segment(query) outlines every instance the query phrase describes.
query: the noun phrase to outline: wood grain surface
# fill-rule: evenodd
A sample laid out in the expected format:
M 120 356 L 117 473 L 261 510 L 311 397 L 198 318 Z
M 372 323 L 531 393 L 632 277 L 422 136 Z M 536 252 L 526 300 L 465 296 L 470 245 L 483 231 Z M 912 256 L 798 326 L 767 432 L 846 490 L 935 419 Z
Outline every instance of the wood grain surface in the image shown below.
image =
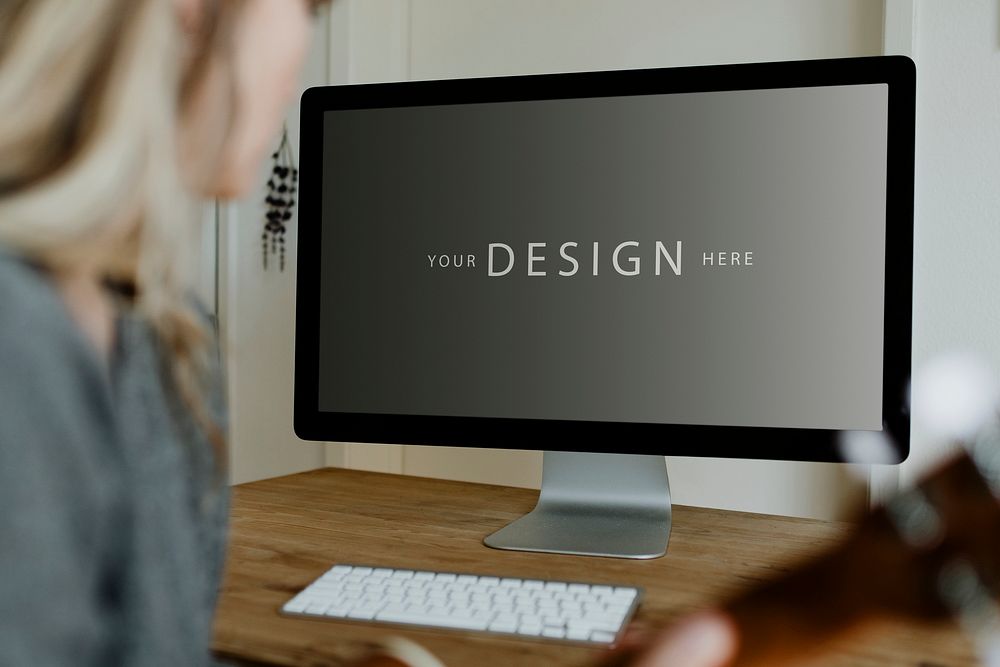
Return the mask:
M 645 590 L 637 622 L 652 625 L 666 624 L 684 614 L 717 603 L 735 591 L 780 573 L 846 535 L 851 524 L 676 506 L 668 555 L 657 560 L 639 561 L 497 551 L 484 546 L 481 538 L 533 508 L 537 491 L 330 468 L 234 487 L 229 556 L 216 622 L 214 649 L 220 657 L 245 663 L 306 666 L 348 665 L 389 634 L 403 636 L 424 645 L 449 666 L 591 666 L 603 653 L 599 650 L 548 642 L 506 639 L 464 632 L 406 629 L 366 623 L 290 618 L 277 614 L 280 606 L 336 562 L 478 574 L 636 585 Z M 969 642 L 955 628 L 885 625 L 838 647 L 820 665 L 870 667 L 892 665 L 951 667 L 976 664 Z

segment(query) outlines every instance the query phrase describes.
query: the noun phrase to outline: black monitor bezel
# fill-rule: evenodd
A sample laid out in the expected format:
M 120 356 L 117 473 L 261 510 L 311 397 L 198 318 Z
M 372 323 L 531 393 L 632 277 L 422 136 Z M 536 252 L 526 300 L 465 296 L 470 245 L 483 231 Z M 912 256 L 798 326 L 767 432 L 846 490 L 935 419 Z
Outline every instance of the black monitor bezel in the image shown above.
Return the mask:
M 886 83 L 889 87 L 883 390 L 883 426 L 896 446 L 894 462 L 904 461 L 909 452 L 910 426 L 906 397 L 911 368 L 912 328 L 913 202 L 915 111 L 915 66 L 904 56 L 873 57 L 551 74 L 330 86 L 307 89 L 301 99 L 300 172 L 295 351 L 294 430 L 301 439 L 323 441 L 362 442 L 561 451 L 629 453 L 682 456 L 832 462 L 843 461 L 836 430 L 641 423 L 345 413 L 319 411 L 319 340 L 321 219 L 324 113 L 333 110 L 634 95 Z M 871 460 L 884 462 L 884 453 L 871 452 Z

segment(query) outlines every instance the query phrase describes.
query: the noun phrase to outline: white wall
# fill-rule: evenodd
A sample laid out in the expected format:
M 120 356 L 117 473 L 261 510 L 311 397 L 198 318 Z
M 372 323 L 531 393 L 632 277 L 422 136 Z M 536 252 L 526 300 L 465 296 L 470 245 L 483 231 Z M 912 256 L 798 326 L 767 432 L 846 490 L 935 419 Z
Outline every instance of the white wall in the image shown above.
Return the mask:
M 331 64 L 348 82 L 455 77 L 866 55 L 882 53 L 883 3 L 871 0 L 759 0 L 752 2 L 729 0 L 546 0 L 348 0 L 341 3 L 332 25 L 340 42 Z M 842 465 L 672 458 L 668 460 L 675 502 L 801 516 L 838 517 L 864 500 L 866 487 Z M 331 449 L 350 466 L 423 475 L 537 487 L 540 481 L 540 454 L 534 452 L 353 445 Z
M 412 0 L 408 3 L 396 1 L 395 6 L 411 5 L 410 78 L 477 76 L 562 71 L 684 65 L 878 54 L 882 47 L 882 2 L 867 0 L 620 0 Z
M 325 463 L 323 447 L 298 440 L 292 430 L 292 373 L 294 321 L 294 291 L 297 219 L 286 234 L 287 268 L 282 274 L 272 265 L 266 273 L 262 268 L 261 234 L 263 229 L 265 186 L 271 166 L 269 160 L 262 170 L 254 192 L 242 202 L 220 206 L 219 263 L 219 313 L 226 354 L 231 425 L 230 477 L 233 484 L 322 467 Z M 325 13 L 318 23 L 302 86 L 326 84 L 328 78 L 328 24 Z M 288 114 L 290 137 L 297 154 L 298 138 L 298 104 Z
M 316 46 L 308 79 L 320 83 L 639 66 L 870 53 L 879 51 L 881 3 L 870 0 L 653 1 L 527 0 L 336 0 L 327 34 Z M 885 0 L 892 21 L 886 26 L 887 53 L 906 52 L 915 31 L 918 87 L 914 358 L 917 365 L 939 352 L 957 346 L 980 350 L 1000 366 L 1000 267 L 994 259 L 1000 255 L 1000 185 L 1000 12 L 996 0 Z M 259 204 L 251 202 L 226 212 L 223 233 L 222 309 L 232 332 L 231 396 L 234 404 L 234 478 L 239 481 L 319 466 L 324 462 L 315 446 L 301 444 L 290 432 L 292 274 L 261 274 L 259 267 Z M 843 468 L 823 465 L 671 460 L 676 501 L 820 516 L 836 516 L 857 497 L 859 486 L 845 482 Z M 535 486 L 540 474 L 538 455 L 531 453 L 333 445 L 327 452 L 328 463 Z M 913 478 L 941 449 L 916 430 L 911 460 L 901 467 L 904 480 Z M 911 27 L 908 16 L 916 6 L 916 21 Z
M 916 367 L 937 354 L 954 348 L 967 349 L 984 356 L 1000 369 L 1000 9 L 996 0 L 963 0 L 959 2 L 920 0 L 916 1 L 917 126 L 917 153 L 915 215 L 914 358 Z M 941 443 L 930 442 L 919 428 L 914 431 L 912 459 L 902 466 L 902 478 L 908 482 L 942 453 Z

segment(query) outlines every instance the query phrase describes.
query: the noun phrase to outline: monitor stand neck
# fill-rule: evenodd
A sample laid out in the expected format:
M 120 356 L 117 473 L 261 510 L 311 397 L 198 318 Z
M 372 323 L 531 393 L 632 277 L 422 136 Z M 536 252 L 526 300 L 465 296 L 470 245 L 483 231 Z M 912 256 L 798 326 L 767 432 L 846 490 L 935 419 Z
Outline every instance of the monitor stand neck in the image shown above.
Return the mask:
M 484 539 L 486 545 L 496 549 L 639 559 L 655 558 L 665 554 L 671 526 L 671 502 L 665 459 L 661 456 L 553 452 L 544 452 L 543 481 L 537 505 L 531 512 Z

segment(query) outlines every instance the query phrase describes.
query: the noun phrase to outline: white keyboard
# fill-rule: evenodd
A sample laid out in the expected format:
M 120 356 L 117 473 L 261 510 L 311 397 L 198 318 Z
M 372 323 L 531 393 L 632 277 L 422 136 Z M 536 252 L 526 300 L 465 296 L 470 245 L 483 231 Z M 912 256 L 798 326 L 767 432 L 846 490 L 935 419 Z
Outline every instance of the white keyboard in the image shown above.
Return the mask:
M 638 606 L 641 592 L 635 587 L 498 577 L 337 564 L 280 608 L 284 614 L 342 620 L 375 622 L 481 632 L 607 646 L 614 644 Z

